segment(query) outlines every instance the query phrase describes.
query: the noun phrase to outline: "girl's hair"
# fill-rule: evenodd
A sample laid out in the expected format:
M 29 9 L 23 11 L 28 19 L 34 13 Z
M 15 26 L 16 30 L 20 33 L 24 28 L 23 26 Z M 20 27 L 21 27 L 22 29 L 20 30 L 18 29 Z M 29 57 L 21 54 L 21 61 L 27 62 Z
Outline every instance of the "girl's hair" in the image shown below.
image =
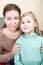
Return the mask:
M 20 18 L 21 14 L 21 9 L 15 4 L 8 4 L 4 7 L 3 12 L 3 16 L 5 17 L 6 12 L 11 11 L 13 10 L 18 11 L 19 15 Z M 4 26 L 2 28 L 6 27 L 6 24 L 4 22 Z
M 39 34 L 39 28 L 37 19 L 35 15 L 32 11 L 27 11 L 29 12 L 25 12 L 22 16 L 21 19 L 22 21 L 22 18 L 28 15 L 32 17 L 35 22 L 37 23 L 37 27 L 35 27 L 34 32 L 38 34 Z

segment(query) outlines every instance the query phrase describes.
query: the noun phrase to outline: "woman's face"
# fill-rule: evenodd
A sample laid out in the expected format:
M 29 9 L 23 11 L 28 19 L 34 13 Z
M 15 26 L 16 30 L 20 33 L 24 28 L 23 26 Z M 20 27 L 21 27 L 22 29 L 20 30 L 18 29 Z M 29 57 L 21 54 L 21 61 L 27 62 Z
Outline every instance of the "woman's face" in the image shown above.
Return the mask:
M 5 14 L 5 16 L 4 20 L 6 25 L 8 29 L 12 31 L 16 31 L 18 27 L 19 23 L 19 19 L 20 19 L 18 11 L 12 10 L 11 11 L 7 11 Z

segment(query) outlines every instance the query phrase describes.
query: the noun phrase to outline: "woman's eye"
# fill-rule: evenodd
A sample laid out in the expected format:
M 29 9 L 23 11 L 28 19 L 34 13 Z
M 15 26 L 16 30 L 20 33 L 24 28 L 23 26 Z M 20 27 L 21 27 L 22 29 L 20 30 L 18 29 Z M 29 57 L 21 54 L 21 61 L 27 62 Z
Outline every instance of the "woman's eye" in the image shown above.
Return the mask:
M 11 20 L 11 18 L 7 18 L 7 20 Z
M 19 17 L 14 17 L 14 19 L 19 19 Z

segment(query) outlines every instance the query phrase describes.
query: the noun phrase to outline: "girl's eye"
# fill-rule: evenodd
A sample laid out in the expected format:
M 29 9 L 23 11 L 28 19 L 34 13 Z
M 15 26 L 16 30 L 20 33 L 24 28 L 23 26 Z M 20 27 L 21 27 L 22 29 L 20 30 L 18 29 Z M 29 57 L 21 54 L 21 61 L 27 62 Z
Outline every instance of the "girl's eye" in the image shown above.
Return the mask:
M 25 21 L 21 22 L 23 24 L 26 22 L 23 22 Z
M 30 23 L 30 21 L 26 21 L 29 23 Z

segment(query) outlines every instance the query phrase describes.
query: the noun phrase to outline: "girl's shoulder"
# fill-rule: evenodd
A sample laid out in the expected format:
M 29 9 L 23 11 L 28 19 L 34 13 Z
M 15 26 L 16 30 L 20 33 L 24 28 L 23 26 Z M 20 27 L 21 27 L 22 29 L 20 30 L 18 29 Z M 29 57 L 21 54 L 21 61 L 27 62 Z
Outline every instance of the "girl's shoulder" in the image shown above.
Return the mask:
M 20 36 L 16 41 L 16 43 L 23 41 L 24 38 L 22 33 Z
M 43 37 L 41 35 L 37 35 L 37 37 L 38 39 L 43 41 Z

